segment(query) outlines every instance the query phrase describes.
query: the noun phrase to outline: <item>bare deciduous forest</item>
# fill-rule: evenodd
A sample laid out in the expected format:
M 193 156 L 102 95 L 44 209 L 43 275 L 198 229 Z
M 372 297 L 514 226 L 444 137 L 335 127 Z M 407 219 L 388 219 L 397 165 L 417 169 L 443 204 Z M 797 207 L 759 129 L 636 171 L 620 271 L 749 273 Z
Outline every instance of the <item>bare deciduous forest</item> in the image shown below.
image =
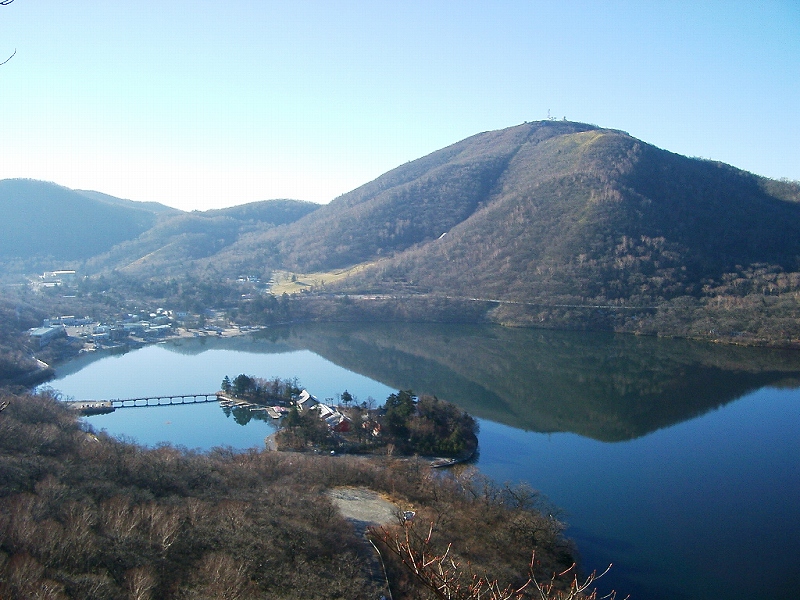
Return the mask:
M 415 459 L 336 457 L 268 451 L 236 452 L 220 448 L 204 454 L 167 446 L 148 449 L 86 430 L 70 411 L 49 395 L 4 394 L 0 418 L 0 594 L 4 598 L 144 599 L 149 598 L 376 598 L 376 583 L 366 567 L 369 548 L 323 492 L 339 486 L 363 487 L 379 492 L 403 510 L 414 510 L 421 528 L 432 525 L 438 552 L 450 545 L 450 555 L 462 566 L 458 574 L 466 586 L 474 572 L 507 586 L 521 586 L 528 579 L 531 551 L 536 551 L 535 573 L 542 582 L 571 567 L 574 552 L 555 517 L 539 512 L 542 500 L 530 489 L 497 486 L 468 467 L 444 477 Z M 394 565 L 387 554 L 395 599 L 438 597 L 400 563 Z M 570 582 L 566 577 L 557 589 L 566 590 Z M 527 588 L 523 597 L 532 597 L 535 588 Z

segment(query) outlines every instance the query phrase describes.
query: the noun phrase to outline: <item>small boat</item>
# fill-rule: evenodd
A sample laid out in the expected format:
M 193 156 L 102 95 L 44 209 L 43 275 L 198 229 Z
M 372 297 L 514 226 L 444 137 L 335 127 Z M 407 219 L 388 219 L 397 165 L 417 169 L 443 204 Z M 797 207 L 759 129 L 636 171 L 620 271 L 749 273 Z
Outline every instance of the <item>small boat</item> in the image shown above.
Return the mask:
M 437 458 L 431 462 L 431 468 L 444 468 L 452 466 L 460 462 L 462 462 L 457 459 L 453 458 Z

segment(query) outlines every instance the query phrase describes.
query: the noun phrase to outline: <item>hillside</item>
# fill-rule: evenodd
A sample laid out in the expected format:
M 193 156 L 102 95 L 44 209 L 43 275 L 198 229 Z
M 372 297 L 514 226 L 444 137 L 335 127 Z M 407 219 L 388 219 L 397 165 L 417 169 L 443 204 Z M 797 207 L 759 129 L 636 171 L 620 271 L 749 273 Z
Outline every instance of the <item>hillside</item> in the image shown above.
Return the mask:
M 352 286 L 396 292 L 398 282 L 409 282 L 417 291 L 465 294 L 515 301 L 624 302 L 644 305 L 697 292 L 752 264 L 783 272 L 796 272 L 800 253 L 800 185 L 767 180 L 720 163 L 684 157 L 653 147 L 622 132 L 575 123 L 546 121 L 480 134 L 396 169 L 334 201 L 286 229 L 230 247 L 227 254 L 239 254 L 254 267 L 269 265 L 305 272 L 333 269 L 388 258 Z
M 271 233 L 261 239 L 251 239 L 228 251 L 243 256 L 254 267 L 265 264 L 305 271 L 339 268 L 402 252 L 417 244 L 435 240 L 455 226 L 467 220 L 492 197 L 497 182 L 523 144 L 567 132 L 584 131 L 592 126 L 572 123 L 549 123 L 540 127 L 525 125 L 477 135 L 397 168 L 369 183 L 334 200 L 284 231 Z
M 470 566 L 451 569 L 451 587 L 466 588 L 475 572 L 519 588 L 528 576 L 531 552 L 536 551 L 535 576 L 545 581 L 574 562 L 573 549 L 562 533 L 564 526 L 551 515 L 536 511 L 537 499 L 526 486 L 497 485 L 462 477 L 459 485 L 420 466 L 419 462 L 390 459 L 252 450 L 240 453 L 222 447 L 203 453 L 161 445 L 152 450 L 93 432 L 61 403 L 48 396 L 13 395 L 3 390 L 0 394 L 0 492 L 3 534 L 0 538 L 0 597 L 9 599 L 54 598 L 89 600 L 132 598 L 186 599 L 372 599 L 387 595 L 387 583 L 394 598 L 432 598 L 383 544 L 414 534 L 412 524 L 399 526 L 392 513 L 413 508 L 421 530 L 434 521 L 437 529 L 423 548 L 438 554 L 446 550 L 455 563 Z M 369 512 L 361 501 L 353 508 L 355 498 L 383 498 L 387 506 L 380 516 Z M 368 537 L 383 549 L 378 567 L 374 546 L 365 540 L 364 530 L 375 518 L 382 529 Z M 548 599 L 570 584 L 564 576 Z M 347 514 L 336 500 L 350 499 Z
M 86 274 L 115 270 L 138 276 L 151 277 L 172 273 L 186 273 L 196 260 L 214 255 L 244 236 L 263 233 L 275 227 L 296 221 L 317 209 L 317 204 L 293 200 L 271 200 L 240 205 L 225 209 L 186 213 L 158 203 L 125 200 L 94 191 L 72 190 L 52 183 L 33 180 L 9 179 L 0 182 L 0 260 L 5 262 L 7 271 L 34 272 L 42 268 L 77 266 Z
M 0 259 L 40 257 L 49 257 L 55 261 L 71 261 L 85 259 L 106 251 L 118 243 L 135 237 L 154 225 L 157 217 L 153 212 L 133 205 L 117 205 L 91 198 L 69 189 L 52 183 L 22 179 L 8 179 L 0 181 Z
M 287 199 L 275 199 L 244 204 L 222 209 L 215 209 L 206 211 L 201 214 L 211 217 L 221 216 L 228 217 L 241 221 L 250 221 L 266 223 L 274 225 L 280 225 L 292 223 L 318 209 L 320 205 L 311 202 Z
M 293 200 L 270 200 L 236 206 L 229 208 L 202 212 L 180 213 L 174 216 L 161 218 L 155 225 L 136 238 L 123 242 L 104 254 L 90 260 L 86 265 L 89 272 L 115 269 L 132 275 L 146 277 L 158 277 L 168 274 L 185 274 L 196 266 L 196 261 L 215 255 L 244 237 L 261 234 L 281 225 L 293 222 L 317 209 L 319 205 L 312 203 Z M 226 271 L 228 266 L 221 261 L 216 261 L 217 272 Z
M 650 146 L 621 133 L 596 130 L 551 138 L 541 143 L 524 145 L 506 169 L 484 207 L 436 243 L 422 246 L 388 263 L 372 280 L 405 279 L 426 290 L 434 289 L 460 293 L 478 290 L 485 297 L 532 302 L 543 301 L 649 304 L 702 292 L 703 286 L 722 283 L 727 274 L 758 264 L 780 272 L 797 272 L 800 253 L 800 204 L 796 203 L 797 187 L 785 186 L 783 197 L 769 192 L 762 179 L 725 165 L 683 157 Z

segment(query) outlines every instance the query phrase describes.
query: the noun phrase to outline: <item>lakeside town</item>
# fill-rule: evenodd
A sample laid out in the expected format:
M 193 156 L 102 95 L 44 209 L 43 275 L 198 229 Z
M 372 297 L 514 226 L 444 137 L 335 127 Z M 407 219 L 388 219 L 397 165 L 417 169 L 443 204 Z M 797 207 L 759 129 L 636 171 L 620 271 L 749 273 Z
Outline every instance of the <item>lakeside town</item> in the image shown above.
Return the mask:
M 410 389 L 389 395 L 384 406 L 376 407 L 373 399 L 360 402 L 347 391 L 321 402 L 295 379 L 266 379 L 240 374 L 232 379 L 225 375 L 218 392 L 196 396 L 122 400 L 84 400 L 70 403 L 72 408 L 84 414 L 113 411 L 118 408 L 149 406 L 151 400 L 185 403 L 217 400 L 224 411 L 242 419 L 258 418 L 276 420 L 280 430 L 267 442 L 271 448 L 284 450 L 364 454 L 385 453 L 401 455 L 421 454 L 436 457 L 433 466 L 447 466 L 469 458 L 477 449 L 476 420 L 455 406 L 431 396 L 416 397 Z M 194 314 L 187 311 L 161 307 L 137 307 L 102 320 L 72 315 L 51 316 L 28 332 L 33 351 L 57 361 L 66 360 L 78 354 L 120 348 L 134 348 L 172 338 L 227 337 L 240 335 L 262 328 L 233 324 L 225 311 L 210 309 Z M 31 287 L 39 293 L 52 287 L 63 293 L 74 287 L 76 271 L 63 270 L 44 273 L 31 282 Z M 43 374 L 50 366 L 39 360 Z M 258 283 L 249 278 L 242 278 L 248 284 Z
M 248 326 L 232 327 L 225 318 L 211 309 L 200 315 L 158 308 L 153 312 L 143 310 L 138 313 L 125 313 L 110 321 L 96 321 L 89 317 L 77 317 L 73 315 L 58 316 L 44 319 L 41 326 L 30 330 L 29 334 L 34 348 L 45 348 L 51 341 L 61 338 L 75 339 L 83 342 L 82 351 L 88 351 L 118 347 L 126 345 L 133 346 L 156 342 L 171 337 L 231 336 L 258 329 Z
M 43 319 L 40 325 L 29 330 L 30 349 L 35 355 L 44 354 L 46 362 L 56 362 L 68 359 L 80 353 L 126 347 L 133 348 L 171 338 L 213 337 L 227 337 L 244 334 L 262 328 L 258 326 L 233 324 L 226 311 L 212 308 L 204 308 L 195 312 L 173 308 L 138 306 L 126 310 L 121 307 L 116 315 L 112 309 L 101 319 L 71 314 L 56 315 Z M 76 298 L 77 273 L 73 270 L 47 271 L 30 279 L 28 286 L 34 293 L 46 294 L 56 290 L 62 299 Z M 238 279 L 242 284 L 251 287 L 259 282 L 250 277 L 243 276 Z M 53 341 L 60 341 L 59 348 L 50 347 Z M 49 352 L 42 351 L 50 346 Z

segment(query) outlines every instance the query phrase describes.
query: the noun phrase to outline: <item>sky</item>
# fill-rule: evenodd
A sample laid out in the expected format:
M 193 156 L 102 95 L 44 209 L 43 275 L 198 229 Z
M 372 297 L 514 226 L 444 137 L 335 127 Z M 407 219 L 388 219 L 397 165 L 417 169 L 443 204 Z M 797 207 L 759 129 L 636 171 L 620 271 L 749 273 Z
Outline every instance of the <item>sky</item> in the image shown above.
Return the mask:
M 184 210 L 204 210 L 275 198 L 291 198 L 326 203 L 396 167 L 477 133 L 553 117 L 624 130 L 637 138 L 676 153 L 722 161 L 767 177 L 800 180 L 800 0 L 615 1 L 463 0 L 346 1 L 194 0 L 16 0 L 0 9 L 0 62 L 15 53 L 0 69 L 0 179 L 21 177 L 51 181 L 75 189 L 92 189 L 126 199 L 160 202 Z

